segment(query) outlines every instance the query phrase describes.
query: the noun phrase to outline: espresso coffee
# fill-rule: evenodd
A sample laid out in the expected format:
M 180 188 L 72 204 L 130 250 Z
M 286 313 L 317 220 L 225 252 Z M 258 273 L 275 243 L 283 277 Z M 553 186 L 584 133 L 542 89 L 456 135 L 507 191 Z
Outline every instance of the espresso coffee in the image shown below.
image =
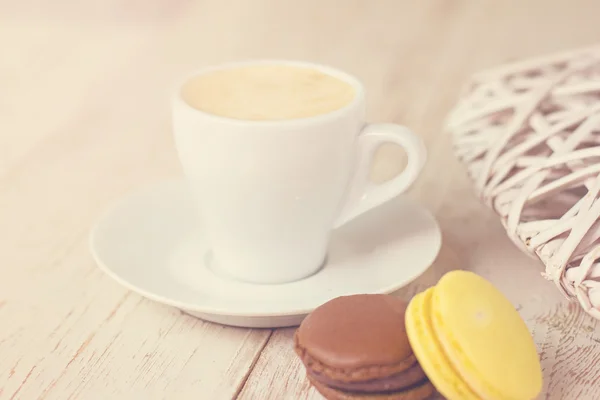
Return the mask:
M 312 68 L 290 65 L 260 64 L 222 69 L 206 73 L 192 78 L 182 86 L 181 95 L 184 101 L 193 108 L 210 114 L 234 119 L 259 121 L 264 120 L 281 120 L 305 118 L 325 114 L 342 108 L 352 102 L 356 95 L 354 86 L 333 76 Z

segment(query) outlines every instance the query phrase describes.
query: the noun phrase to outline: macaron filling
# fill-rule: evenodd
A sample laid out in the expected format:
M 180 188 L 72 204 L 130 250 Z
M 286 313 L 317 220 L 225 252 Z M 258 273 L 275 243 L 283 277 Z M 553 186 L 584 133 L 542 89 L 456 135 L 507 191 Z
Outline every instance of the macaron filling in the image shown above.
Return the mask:
M 407 370 L 390 376 L 362 381 L 352 381 L 354 382 L 342 381 L 333 379 L 322 373 L 320 373 L 310 370 L 306 372 L 310 378 L 324 385 L 347 392 L 376 394 L 374 393 L 393 393 L 399 391 L 408 390 L 422 385 L 428 382 L 427 377 L 419 365 L 416 363 Z
M 363 393 L 339 390 L 340 389 L 333 388 L 316 381 L 309 375 L 308 379 L 315 388 L 328 400 L 423 400 L 430 399 L 435 390 L 431 382 L 425 381 L 419 385 L 414 385 L 401 391 L 391 392 L 379 392 Z

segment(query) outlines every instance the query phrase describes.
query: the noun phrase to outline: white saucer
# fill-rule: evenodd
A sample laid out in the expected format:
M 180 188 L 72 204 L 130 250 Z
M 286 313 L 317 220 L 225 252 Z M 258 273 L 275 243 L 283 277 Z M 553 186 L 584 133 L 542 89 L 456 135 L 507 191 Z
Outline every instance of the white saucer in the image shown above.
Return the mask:
M 208 249 L 196 220 L 191 196 L 183 178 L 165 182 L 139 191 L 123 199 L 102 218 L 93 229 L 90 240 L 91 251 L 99 267 L 118 282 L 133 291 L 152 300 L 179 308 L 202 319 L 228 325 L 248 327 L 277 327 L 298 325 L 305 315 L 321 304 L 337 296 L 360 293 L 389 293 L 401 288 L 419 276 L 432 264 L 441 246 L 441 234 L 436 221 L 428 211 L 404 197 L 400 197 L 364 215 L 334 232 L 330 246 L 327 263 L 319 272 L 305 279 L 291 283 L 275 285 L 260 285 L 231 280 L 216 274 L 206 266 Z

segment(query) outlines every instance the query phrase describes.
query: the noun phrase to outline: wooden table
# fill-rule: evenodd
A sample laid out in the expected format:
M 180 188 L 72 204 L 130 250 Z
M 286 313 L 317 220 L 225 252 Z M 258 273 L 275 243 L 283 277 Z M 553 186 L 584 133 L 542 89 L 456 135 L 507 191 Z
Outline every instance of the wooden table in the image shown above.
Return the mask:
M 442 133 L 443 118 L 455 100 L 461 84 L 474 71 L 510 59 L 591 44 L 600 37 L 600 3 L 596 0 L 471 1 L 467 0 L 375 1 L 345 0 L 213 0 L 5 1 L 0 1 L 0 399 L 319 399 L 319 395 L 309 386 L 291 347 L 292 330 L 245 330 L 206 323 L 128 292 L 97 269 L 87 249 L 89 227 L 110 203 L 137 186 L 180 174 L 171 136 L 167 94 L 171 83 L 188 70 L 216 62 L 261 57 L 308 59 L 341 67 L 363 79 L 368 89 L 369 120 L 402 122 L 420 133 L 427 142 L 430 160 L 422 177 L 409 193 L 435 213 L 445 234 L 442 252 L 433 267 L 415 283 L 398 294 L 407 297 L 435 282 L 446 271 L 457 267 L 472 269 L 492 280 L 517 305 L 539 344 L 545 375 L 545 399 L 600 399 L 600 338 L 596 321 L 562 298 L 553 285 L 540 277 L 541 265 L 518 251 L 506 237 L 497 218 L 474 197 L 463 169 L 452 156 L 450 139 Z M 373 172 L 375 180 L 386 179 L 402 166 L 396 148 L 383 148 Z

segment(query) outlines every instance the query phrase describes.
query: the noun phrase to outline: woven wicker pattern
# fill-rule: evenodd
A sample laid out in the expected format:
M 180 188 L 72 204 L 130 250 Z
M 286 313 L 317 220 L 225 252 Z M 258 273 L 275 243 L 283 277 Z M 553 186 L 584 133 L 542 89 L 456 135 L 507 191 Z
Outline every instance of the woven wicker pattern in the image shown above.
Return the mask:
M 499 214 L 508 234 L 517 245 L 530 254 L 539 257 L 546 267 L 544 277 L 555 282 L 560 291 L 570 299 L 577 299 L 587 312 L 600 320 L 600 46 L 507 65 L 475 76 L 467 87 L 459 102 L 449 115 L 447 126 L 452 135 L 457 157 L 467 165 L 469 173 L 482 200 Z

